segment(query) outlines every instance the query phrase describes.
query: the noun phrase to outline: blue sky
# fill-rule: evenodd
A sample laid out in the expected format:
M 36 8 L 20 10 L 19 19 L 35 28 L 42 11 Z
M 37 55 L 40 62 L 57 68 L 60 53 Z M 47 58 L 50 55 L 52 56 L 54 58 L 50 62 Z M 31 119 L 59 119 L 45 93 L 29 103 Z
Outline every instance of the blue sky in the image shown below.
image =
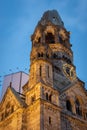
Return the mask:
M 31 47 L 31 43 L 30 38 L 35 28 L 35 27 L 45 11 L 48 10 L 56 9 L 59 13 L 68 31 L 71 31 L 71 42 L 73 46 L 72 49 L 74 53 L 74 63 L 76 67 L 76 71 L 79 78 L 85 82 L 87 88 L 87 80 L 86 76 L 87 72 L 87 26 L 87 0 L 0 0 L 0 92 L 1 90 L 3 76 L 13 72 L 16 72 L 21 70 L 27 72 L 28 72 L 30 63 L 29 58 Z M 13 71 L 8 71 L 11 69 Z

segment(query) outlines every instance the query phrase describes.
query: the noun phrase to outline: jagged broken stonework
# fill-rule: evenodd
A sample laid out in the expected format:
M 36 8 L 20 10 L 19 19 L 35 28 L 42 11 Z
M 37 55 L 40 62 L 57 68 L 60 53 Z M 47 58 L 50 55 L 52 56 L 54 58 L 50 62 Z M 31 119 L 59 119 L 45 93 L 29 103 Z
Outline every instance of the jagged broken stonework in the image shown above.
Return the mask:
M 40 21 L 39 21 L 31 38 L 32 44 L 32 48 L 30 56 L 31 65 L 30 66 L 29 82 L 24 85 L 23 88 L 23 92 L 24 93 L 20 94 L 14 90 L 16 89 L 12 88 L 12 86 L 8 87 L 8 88 L 1 102 L 0 107 L 0 130 L 87 130 L 87 93 L 84 87 L 84 82 L 83 82 L 77 77 L 76 72 L 76 68 L 73 63 L 73 53 L 71 49 L 70 38 L 70 32 L 68 32 L 64 26 L 64 24 L 57 11 L 53 10 L 45 12 L 43 16 Z

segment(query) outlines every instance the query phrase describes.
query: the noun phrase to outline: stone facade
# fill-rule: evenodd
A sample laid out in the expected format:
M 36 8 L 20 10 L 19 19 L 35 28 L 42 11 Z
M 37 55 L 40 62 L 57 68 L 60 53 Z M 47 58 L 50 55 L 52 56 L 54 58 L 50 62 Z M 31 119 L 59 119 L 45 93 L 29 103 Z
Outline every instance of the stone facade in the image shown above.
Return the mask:
M 32 44 L 32 48 L 30 58 L 31 63 L 30 67 L 30 71 L 29 80 L 23 87 L 23 93 L 21 94 L 15 91 L 15 89 L 10 86 L 8 88 L 1 102 L 0 107 L 0 130 L 8 130 L 6 129 L 13 130 L 87 130 L 87 93 L 84 87 L 84 82 L 83 82 L 77 77 L 76 72 L 76 68 L 73 63 L 73 53 L 71 49 L 70 38 L 70 32 L 68 32 L 64 26 L 64 24 L 56 10 L 51 10 L 53 11 L 49 11 L 45 12 L 43 16 L 40 21 L 39 21 L 31 38 Z

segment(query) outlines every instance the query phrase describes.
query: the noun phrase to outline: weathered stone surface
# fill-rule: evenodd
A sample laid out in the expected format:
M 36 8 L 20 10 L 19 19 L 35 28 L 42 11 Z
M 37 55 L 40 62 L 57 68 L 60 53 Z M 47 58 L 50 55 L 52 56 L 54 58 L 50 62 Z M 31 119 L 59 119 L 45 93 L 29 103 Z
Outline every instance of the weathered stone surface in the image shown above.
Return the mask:
M 71 49 L 70 38 L 70 33 L 66 30 L 62 21 L 58 13 L 54 10 L 52 11 L 47 11 L 43 16 L 36 27 L 34 32 L 31 38 L 32 42 L 32 48 L 30 58 L 31 61 L 30 70 L 29 82 L 24 85 L 23 88 L 23 93 L 22 95 L 17 93 L 13 88 L 9 87 L 6 92 L 4 97 L 0 105 L 0 130 L 87 130 L 87 93 L 84 87 L 84 83 L 80 80 L 77 77 L 74 64 L 73 63 L 73 53 Z

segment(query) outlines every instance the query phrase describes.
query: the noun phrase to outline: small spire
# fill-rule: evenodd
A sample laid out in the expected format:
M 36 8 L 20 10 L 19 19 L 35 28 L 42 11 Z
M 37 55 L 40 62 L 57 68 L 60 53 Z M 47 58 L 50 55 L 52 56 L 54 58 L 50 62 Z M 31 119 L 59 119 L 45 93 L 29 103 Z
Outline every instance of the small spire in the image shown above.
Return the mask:
M 12 87 L 12 82 L 10 82 L 10 87 Z
M 50 21 L 51 22 L 56 25 L 58 25 L 64 27 L 64 24 L 59 14 L 56 10 L 49 10 L 45 12 L 42 17 L 40 21 L 41 24 L 43 25 Z

